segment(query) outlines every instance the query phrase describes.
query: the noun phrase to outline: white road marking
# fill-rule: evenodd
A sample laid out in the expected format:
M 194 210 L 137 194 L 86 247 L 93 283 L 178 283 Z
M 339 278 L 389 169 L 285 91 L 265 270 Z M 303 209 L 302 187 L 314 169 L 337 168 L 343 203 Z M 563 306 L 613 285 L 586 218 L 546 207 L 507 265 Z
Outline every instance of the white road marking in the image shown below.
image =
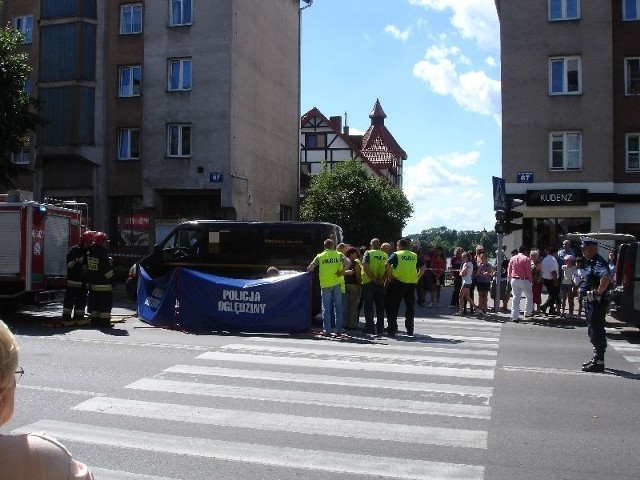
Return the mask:
M 162 477 L 146 475 L 142 474 L 136 474 L 127 472 L 110 470 L 106 469 L 93 467 L 89 467 L 91 471 L 94 475 L 96 479 L 103 480 L 179 480 L 166 477 Z
M 63 389 L 51 387 L 30 385 L 23 383 L 19 383 L 18 386 L 19 389 L 23 389 L 49 392 L 67 394 L 87 396 L 102 396 L 106 394 L 102 393 L 87 391 L 67 389 Z

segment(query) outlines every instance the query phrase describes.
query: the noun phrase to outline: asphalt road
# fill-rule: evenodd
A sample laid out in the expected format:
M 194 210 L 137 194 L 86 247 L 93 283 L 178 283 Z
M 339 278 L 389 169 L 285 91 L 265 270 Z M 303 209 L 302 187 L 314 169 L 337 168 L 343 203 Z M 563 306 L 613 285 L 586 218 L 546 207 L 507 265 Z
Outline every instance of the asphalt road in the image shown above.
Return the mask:
M 640 478 L 640 411 L 640 332 L 612 322 L 608 331 L 610 344 L 605 375 L 581 373 L 580 364 L 591 355 L 584 323 L 542 316 L 514 325 L 504 314 L 453 318 L 451 309 L 417 307 L 416 336 L 413 340 L 401 334 L 395 339 L 357 335 L 346 341 L 320 339 L 312 335 L 196 335 L 151 328 L 134 317 L 134 305 L 120 298 L 113 313 L 121 322 L 110 330 L 42 328 L 42 319 L 60 314 L 59 304 L 36 309 L 19 316 L 5 317 L 18 337 L 25 374 L 18 385 L 15 416 L 0 431 L 44 431 L 60 439 L 77 458 L 89 464 L 98 479 L 176 480 L 205 479 L 430 479 L 554 479 L 607 480 Z

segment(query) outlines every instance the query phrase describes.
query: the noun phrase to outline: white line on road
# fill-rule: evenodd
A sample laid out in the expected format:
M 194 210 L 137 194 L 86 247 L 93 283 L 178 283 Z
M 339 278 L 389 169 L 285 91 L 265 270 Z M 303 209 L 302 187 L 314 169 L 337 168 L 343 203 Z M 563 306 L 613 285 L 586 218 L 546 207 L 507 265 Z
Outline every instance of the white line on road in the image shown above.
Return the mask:
M 229 344 L 220 347 L 220 351 L 240 352 L 242 354 L 293 357 L 299 357 L 303 355 L 309 360 L 324 357 L 336 360 L 354 360 L 362 362 L 405 365 L 428 366 L 432 364 L 481 366 L 488 367 L 495 367 L 496 359 L 479 359 L 459 357 L 437 356 L 403 356 L 391 353 L 371 352 L 367 355 L 362 352 L 349 353 L 340 351 L 315 348 L 293 347 L 281 348 L 266 346 L 238 344 Z
M 354 360 L 336 360 L 310 359 L 306 357 L 279 357 L 219 352 L 205 352 L 196 358 L 205 360 L 247 363 L 252 363 L 260 365 L 273 365 L 296 366 L 321 369 L 334 368 L 344 371 L 349 370 L 396 373 L 454 377 L 484 379 L 494 379 L 493 369 L 479 368 L 475 369 L 467 368 L 436 367 L 425 365 L 408 365 L 362 362 Z
M 208 350 L 211 346 L 160 343 L 152 342 L 145 342 L 127 341 L 107 339 L 93 339 L 89 338 L 75 337 L 68 335 L 56 335 L 52 336 L 29 337 L 45 340 L 50 340 L 67 341 L 83 343 L 104 344 L 127 346 L 142 347 L 167 348 L 174 349 L 192 350 L 201 351 Z
M 392 398 L 367 397 L 341 394 L 320 393 L 290 390 L 269 389 L 250 387 L 241 387 L 225 385 L 155 379 L 141 379 L 126 386 L 125 388 L 147 391 L 239 399 L 310 405 L 333 406 L 339 405 L 343 408 L 348 408 L 379 411 L 387 411 L 426 415 L 435 415 L 485 419 L 490 419 L 490 407 L 482 406 L 424 401 L 417 401 Z
M 24 383 L 20 383 L 18 388 L 31 390 L 42 391 L 57 393 L 78 395 L 87 396 L 102 396 L 106 394 L 100 393 L 95 392 L 78 390 L 64 389 L 42 386 L 29 385 Z
M 132 417 L 197 424 L 304 434 L 386 441 L 465 448 L 487 449 L 487 431 L 469 430 L 390 423 L 371 422 L 321 417 L 309 417 L 294 415 L 220 409 L 198 406 L 192 406 L 104 397 L 91 399 L 76 406 L 74 410 Z
M 42 420 L 19 429 L 15 432 L 24 433 L 36 431 L 45 431 L 58 439 L 144 451 L 196 456 L 221 460 L 318 471 L 334 474 L 375 475 L 376 477 L 409 480 L 482 480 L 484 476 L 484 467 L 478 466 L 363 455 L 251 444 L 118 429 L 87 424 L 77 424 L 48 420 Z
M 285 382 L 317 384 L 399 390 L 442 393 L 485 398 L 487 404 L 493 393 L 493 387 L 477 386 L 469 386 L 449 384 L 404 381 L 389 379 L 375 379 L 359 377 L 343 377 L 328 375 L 305 374 L 259 370 L 247 370 L 191 365 L 175 365 L 164 370 L 165 372 L 226 377 L 244 379 L 250 379 Z
M 110 470 L 101 468 L 94 467 L 90 467 L 91 472 L 93 473 L 96 479 L 103 480 L 179 480 L 166 477 L 162 477 L 131 473 L 127 472 Z

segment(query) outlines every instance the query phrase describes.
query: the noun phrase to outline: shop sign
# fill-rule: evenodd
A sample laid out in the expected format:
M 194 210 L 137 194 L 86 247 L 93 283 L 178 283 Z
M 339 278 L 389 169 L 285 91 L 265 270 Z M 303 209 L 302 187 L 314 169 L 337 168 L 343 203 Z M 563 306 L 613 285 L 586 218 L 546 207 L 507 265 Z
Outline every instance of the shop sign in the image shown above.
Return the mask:
M 586 206 L 588 203 L 588 189 L 552 189 L 550 190 L 527 190 L 527 206 Z

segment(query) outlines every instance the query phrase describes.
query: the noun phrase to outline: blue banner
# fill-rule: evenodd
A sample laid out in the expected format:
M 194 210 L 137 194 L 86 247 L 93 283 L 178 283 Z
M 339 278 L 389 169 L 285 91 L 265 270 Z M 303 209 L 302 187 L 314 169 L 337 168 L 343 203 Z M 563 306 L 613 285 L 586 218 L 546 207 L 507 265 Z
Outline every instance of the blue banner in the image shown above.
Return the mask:
M 310 328 L 311 308 L 311 276 L 308 272 L 287 274 L 274 277 L 252 280 L 227 278 L 183 268 L 176 268 L 172 274 L 153 280 L 141 270 L 138 291 L 138 308 L 140 317 L 149 323 L 160 326 L 172 325 L 190 332 L 214 331 L 283 333 L 304 332 Z

